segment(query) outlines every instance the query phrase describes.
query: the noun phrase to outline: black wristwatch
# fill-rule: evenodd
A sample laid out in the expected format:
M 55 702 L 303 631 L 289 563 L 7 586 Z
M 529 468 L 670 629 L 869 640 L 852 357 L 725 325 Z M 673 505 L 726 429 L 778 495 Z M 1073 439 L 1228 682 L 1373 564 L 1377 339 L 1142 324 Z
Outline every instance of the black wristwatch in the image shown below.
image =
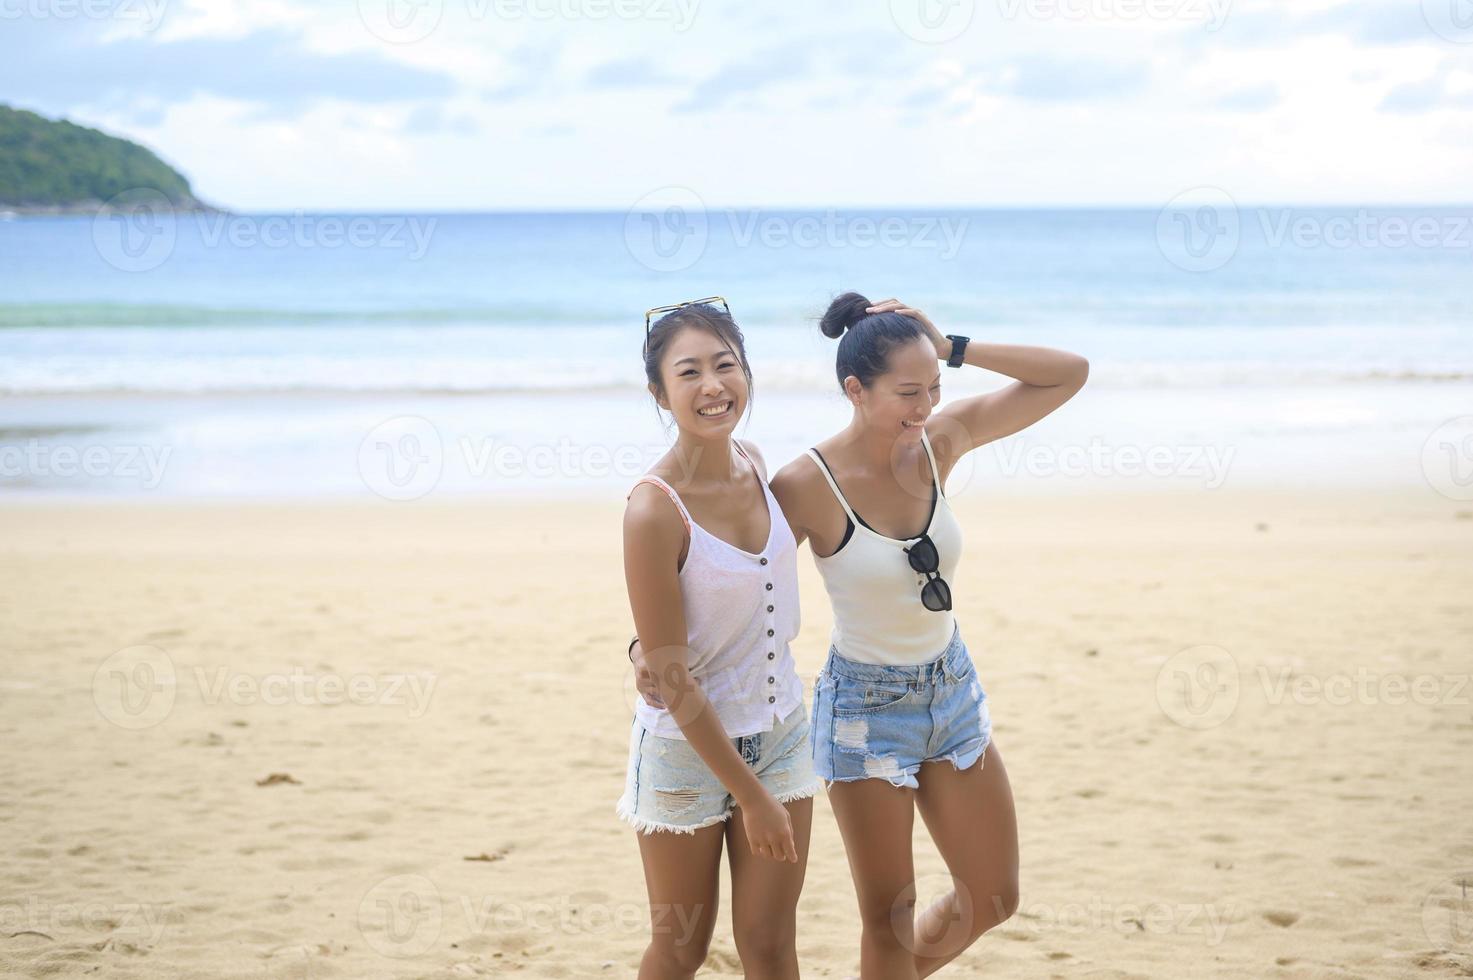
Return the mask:
M 957 368 L 963 365 L 966 347 L 970 341 L 969 337 L 957 335 L 946 335 L 947 339 L 953 342 L 951 352 L 946 362 L 949 367 Z

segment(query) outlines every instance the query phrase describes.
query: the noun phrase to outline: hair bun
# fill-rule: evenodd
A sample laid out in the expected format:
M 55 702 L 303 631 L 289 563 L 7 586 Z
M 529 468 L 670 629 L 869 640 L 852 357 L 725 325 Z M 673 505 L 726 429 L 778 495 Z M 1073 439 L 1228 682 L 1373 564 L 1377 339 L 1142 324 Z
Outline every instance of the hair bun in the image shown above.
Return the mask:
M 845 331 L 869 314 L 867 310 L 871 303 L 863 296 L 855 292 L 847 292 L 834 299 L 820 320 L 820 329 L 824 335 L 833 339 L 840 339 Z

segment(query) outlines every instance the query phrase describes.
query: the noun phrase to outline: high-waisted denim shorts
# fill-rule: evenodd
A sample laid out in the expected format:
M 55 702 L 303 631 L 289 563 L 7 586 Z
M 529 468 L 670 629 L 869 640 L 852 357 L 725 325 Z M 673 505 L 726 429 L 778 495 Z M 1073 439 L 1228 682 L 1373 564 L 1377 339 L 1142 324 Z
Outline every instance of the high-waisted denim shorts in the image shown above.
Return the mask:
M 687 741 L 653 735 L 636 720 L 632 725 L 625 791 L 617 806 L 617 813 L 642 833 L 665 831 L 688 833 L 729 819 L 735 807 L 734 798 Z M 818 795 L 819 784 L 814 772 L 806 711 L 801 703 L 771 730 L 731 740 L 762 784 L 778 802 L 785 803 Z
M 945 651 L 934 661 L 918 665 L 890 666 L 862 663 L 843 658 L 834 647 L 815 683 L 812 731 L 815 771 L 827 783 L 882 777 L 898 787 L 918 788 L 917 774 L 925 761 L 946 760 L 962 771 L 978 763 L 991 739 L 991 721 L 986 696 L 958 630 Z

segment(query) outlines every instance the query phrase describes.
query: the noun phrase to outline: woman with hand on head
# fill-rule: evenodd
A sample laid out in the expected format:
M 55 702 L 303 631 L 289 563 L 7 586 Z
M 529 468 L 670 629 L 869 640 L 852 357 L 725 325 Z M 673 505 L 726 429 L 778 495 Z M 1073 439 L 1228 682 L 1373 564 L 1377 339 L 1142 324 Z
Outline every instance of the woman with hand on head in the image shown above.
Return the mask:
M 987 698 L 951 610 L 963 533 L 943 490 L 947 477 L 965 453 L 1031 426 L 1071 399 L 1088 380 L 1088 362 L 1075 354 L 1039 347 L 984 343 L 943 335 L 923 313 L 893 299 L 874 304 L 852 292 L 835 299 L 820 323 L 825 335 L 839 340 L 835 374 L 854 411 L 850 425 L 778 471 L 771 485 L 799 543 L 808 540 L 835 613 L 831 650 L 815 684 L 812 730 L 814 759 L 845 842 L 861 915 L 861 976 L 869 979 L 929 976 L 1014 912 L 1018 901 L 1018 844 L 1013 799 L 999 750 L 992 740 Z M 917 809 L 951 873 L 953 888 L 918 916 L 911 839 Z M 1001 390 L 940 406 L 941 363 L 985 368 L 1016 379 Z M 646 662 L 638 659 L 641 694 L 657 700 Z
M 763 460 L 755 448 L 732 437 L 749 403 L 753 384 L 740 331 L 719 297 L 673 307 L 646 332 L 645 368 L 650 392 L 679 428 L 675 445 L 631 490 L 624 520 L 624 555 L 627 586 L 646 670 L 656 690 L 635 709 L 625 790 L 617 810 L 637 831 L 651 909 L 652 937 L 641 962 L 640 978 L 691 978 L 705 960 L 717 910 L 720 860 L 724 844 L 730 865 L 733 932 L 745 974 L 753 978 L 797 978 L 796 907 L 806 867 L 815 779 L 803 693 L 788 646 L 798 629 L 796 542 L 779 503 L 769 490 Z
M 833 645 L 815 684 L 812 730 L 814 757 L 845 843 L 862 919 L 861 973 L 866 979 L 928 976 L 1014 912 L 1018 901 L 1018 844 L 1013 798 L 998 749 L 992 741 L 987 698 L 951 610 L 963 534 L 942 487 L 961 456 L 996 439 L 1018 432 L 1060 407 L 1085 385 L 1089 363 L 1077 355 L 1045 348 L 984 343 L 943 335 L 923 313 L 893 299 L 874 304 L 852 292 L 835 299 L 820 323 L 824 335 L 838 339 L 837 380 L 854 409 L 850 425 L 780 470 L 771 484 L 800 541 L 808 540 L 834 609 Z M 953 888 L 918 916 L 911 843 L 915 810 L 919 811 L 951 874 Z M 997 391 L 939 406 L 942 365 L 988 368 L 1017 380 Z

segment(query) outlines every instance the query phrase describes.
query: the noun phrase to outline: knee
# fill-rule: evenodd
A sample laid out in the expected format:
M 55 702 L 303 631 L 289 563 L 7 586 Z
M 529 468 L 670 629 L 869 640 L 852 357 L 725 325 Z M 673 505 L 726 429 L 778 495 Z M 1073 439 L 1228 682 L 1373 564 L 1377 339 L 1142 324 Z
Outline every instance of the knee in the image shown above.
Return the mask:
M 978 935 L 995 926 L 1011 918 L 1018 910 L 1020 903 L 1019 883 L 1016 875 L 991 884 L 983 895 L 983 907 L 978 909 L 975 917 Z
M 710 934 L 685 937 L 676 934 L 654 936 L 646 952 L 645 959 L 646 964 L 657 966 L 659 974 L 693 977 L 705 962 L 709 953 Z
M 782 967 L 796 961 L 796 926 L 770 926 L 743 928 L 735 931 L 734 937 L 738 955 L 746 973 L 768 975 L 781 972 Z
M 914 929 L 915 899 L 910 897 L 903 897 L 891 904 L 862 906 L 860 912 L 862 930 L 866 941 L 874 945 L 886 948 L 910 948 Z

